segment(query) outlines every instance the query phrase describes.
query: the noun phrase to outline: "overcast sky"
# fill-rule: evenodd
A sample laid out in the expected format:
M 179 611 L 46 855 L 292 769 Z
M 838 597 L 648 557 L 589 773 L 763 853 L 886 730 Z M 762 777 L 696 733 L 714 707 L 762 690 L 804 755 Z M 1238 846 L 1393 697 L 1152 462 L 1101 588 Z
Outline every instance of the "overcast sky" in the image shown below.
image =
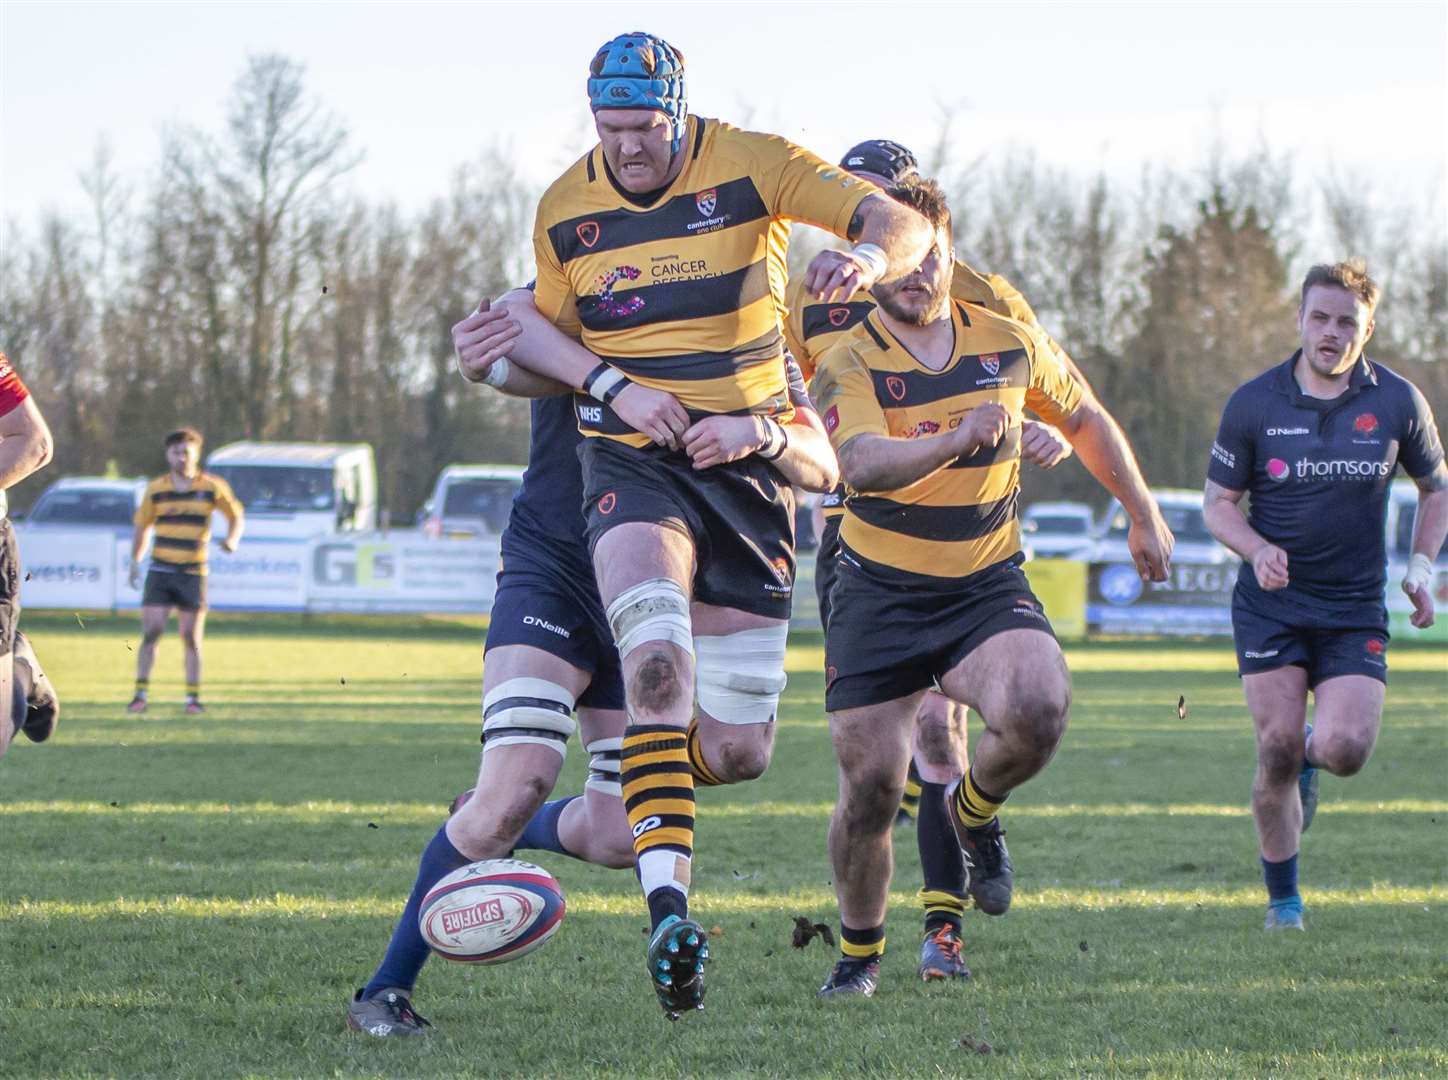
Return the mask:
M 132 187 L 143 187 L 157 162 L 163 129 L 187 125 L 220 133 L 227 96 L 249 53 L 280 52 L 305 63 L 311 93 L 344 122 L 365 159 L 347 181 L 368 200 L 392 199 L 412 209 L 445 192 L 452 173 L 493 143 L 506 146 L 527 176 L 545 183 L 592 143 L 583 89 L 587 63 L 597 45 L 615 33 L 639 28 L 662 34 L 686 54 L 692 110 L 781 133 L 833 159 L 859 138 L 891 137 L 925 151 L 937 141 L 942 114 L 951 113 L 958 161 L 1024 144 L 1050 164 L 1127 176 L 1145 163 L 1187 167 L 1201 162 L 1213 136 L 1240 152 L 1260 143 L 1296 154 L 1305 179 L 1333 164 L 1422 206 L 1448 168 L 1448 2 L 1170 3 L 780 3 L 707 2 L 550 4 L 394 3 L 37 3 L 0 0 L 0 205 L 6 218 L 30 227 L 44 208 L 84 212 L 77 176 L 103 136 Z

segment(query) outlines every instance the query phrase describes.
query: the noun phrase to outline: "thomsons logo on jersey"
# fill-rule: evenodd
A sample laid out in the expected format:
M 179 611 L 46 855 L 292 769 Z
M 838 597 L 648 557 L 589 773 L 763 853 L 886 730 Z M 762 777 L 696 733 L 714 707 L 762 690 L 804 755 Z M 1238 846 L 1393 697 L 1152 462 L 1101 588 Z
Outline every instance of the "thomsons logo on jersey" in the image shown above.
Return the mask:
M 1299 480 L 1323 479 L 1328 480 L 1370 480 L 1385 479 L 1393 472 L 1394 462 L 1342 459 L 1316 461 L 1303 458 L 1296 461 L 1292 467 L 1292 475 Z M 1268 469 L 1271 476 L 1273 462 L 1269 462 Z M 1274 475 L 1272 479 L 1281 479 Z
M 1283 482 L 1289 478 L 1291 470 L 1287 462 L 1281 459 L 1274 458 L 1267 461 L 1266 470 L 1269 478 L 1277 482 Z

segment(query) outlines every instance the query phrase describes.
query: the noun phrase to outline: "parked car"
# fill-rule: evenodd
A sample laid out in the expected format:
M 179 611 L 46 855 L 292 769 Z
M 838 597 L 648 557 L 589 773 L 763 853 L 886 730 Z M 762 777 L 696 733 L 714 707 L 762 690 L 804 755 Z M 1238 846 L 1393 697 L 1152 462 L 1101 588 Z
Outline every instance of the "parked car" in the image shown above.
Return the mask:
M 261 442 L 236 442 L 217 449 L 208 456 L 204 469 L 225 479 L 245 508 L 247 539 L 303 539 L 317 535 L 373 531 L 377 526 L 377 490 L 375 464 L 371 446 L 363 443 L 341 444 Z
M 1076 502 L 1037 502 L 1028 507 L 1023 514 L 1021 525 L 1024 544 L 1032 558 L 1060 558 L 1085 560 L 1090 558 L 1094 544 L 1093 530 L 1094 514 L 1087 504 Z
M 108 530 L 120 535 L 131 536 L 134 516 L 146 487 L 146 480 L 139 478 L 118 479 L 90 476 L 60 478 L 48 486 L 26 514 L 17 519 L 26 532 L 46 530 Z
M 1202 491 L 1186 489 L 1160 489 L 1152 491 L 1167 524 L 1175 536 L 1175 548 L 1172 556 L 1173 562 L 1207 564 L 1220 564 L 1232 561 L 1235 557 L 1209 533 L 1204 520 Z M 1105 515 L 1102 534 L 1094 546 L 1092 560 L 1099 562 L 1132 562 L 1127 543 L 1130 520 L 1119 501 L 1113 500 Z
M 499 535 L 506 527 L 514 498 L 522 484 L 523 467 L 517 466 L 473 464 L 452 464 L 441 470 L 430 496 L 419 515 L 419 523 L 425 535 L 434 539 L 466 539 Z

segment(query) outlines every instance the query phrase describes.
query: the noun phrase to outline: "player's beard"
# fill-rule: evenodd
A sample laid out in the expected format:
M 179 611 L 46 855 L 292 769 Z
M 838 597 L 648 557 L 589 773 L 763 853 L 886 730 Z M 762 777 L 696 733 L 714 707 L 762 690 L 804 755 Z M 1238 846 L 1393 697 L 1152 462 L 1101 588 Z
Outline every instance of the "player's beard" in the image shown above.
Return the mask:
M 913 300 L 908 307 L 899 302 L 903 287 L 901 283 L 883 287 L 877 287 L 874 291 L 875 300 L 890 318 L 902 324 L 923 327 L 940 319 L 945 311 L 950 282 L 948 277 L 936 283 L 929 291 L 928 299 L 917 307 Z

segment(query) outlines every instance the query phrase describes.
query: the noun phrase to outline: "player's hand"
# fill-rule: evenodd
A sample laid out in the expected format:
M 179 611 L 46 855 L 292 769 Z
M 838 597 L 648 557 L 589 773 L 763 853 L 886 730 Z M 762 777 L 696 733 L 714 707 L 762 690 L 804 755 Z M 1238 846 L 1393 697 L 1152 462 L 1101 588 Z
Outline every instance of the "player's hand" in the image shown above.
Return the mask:
M 1415 555 L 1414 560 L 1422 559 L 1424 563 L 1420 566 L 1410 565 L 1409 571 L 1402 584 L 1403 591 L 1409 598 L 1413 605 L 1414 610 L 1410 617 L 1410 624 L 1417 629 L 1426 629 L 1432 626 L 1435 620 L 1435 605 L 1431 587 L 1433 574 L 1433 567 L 1424 556 Z
M 1024 421 L 1021 442 L 1021 452 L 1024 459 L 1046 469 L 1054 467 L 1073 453 L 1071 445 L 1055 427 L 1036 421 Z
M 221 541 L 221 547 L 224 552 L 231 554 L 237 551 L 239 544 L 239 540 L 228 537 Z
M 805 276 L 805 290 L 819 300 L 833 303 L 836 299 L 847 300 L 859 289 L 869 289 L 875 282 L 870 269 L 845 252 L 826 250 L 817 254 L 810 263 Z
M 1259 586 L 1265 591 L 1276 591 L 1289 585 L 1288 557 L 1286 552 L 1279 547 L 1267 543 L 1252 556 L 1251 564 Z
M 678 450 L 683 434 L 691 427 L 687 412 L 672 394 L 631 382 L 612 400 L 611 407 L 618 416 L 633 429 L 646 435 L 657 445 Z
M 1176 539 L 1153 501 L 1149 516 L 1140 520 L 1133 518 L 1128 530 L 1127 545 L 1140 576 L 1144 581 L 1161 582 L 1166 580 L 1170 569 L 1170 561 Z
M 998 402 L 988 402 L 970 410 L 955 433 L 959 450 L 958 456 L 965 457 L 984 447 L 997 445 L 1010 427 L 1010 415 Z
M 694 424 L 683 433 L 681 447 L 690 457 L 693 469 L 698 470 L 743 459 L 758 450 L 763 445 L 762 426 L 758 418 L 751 416 L 710 416 Z
M 128 578 L 129 584 L 132 589 L 139 589 L 141 584 L 140 566 L 137 562 L 132 562 L 129 568 Z
M 497 360 L 505 357 L 522 331 L 521 324 L 510 318 L 506 308 L 493 309 L 486 297 L 480 303 L 477 309 L 452 327 L 452 335 L 458 367 L 462 376 L 472 382 L 481 382 Z

